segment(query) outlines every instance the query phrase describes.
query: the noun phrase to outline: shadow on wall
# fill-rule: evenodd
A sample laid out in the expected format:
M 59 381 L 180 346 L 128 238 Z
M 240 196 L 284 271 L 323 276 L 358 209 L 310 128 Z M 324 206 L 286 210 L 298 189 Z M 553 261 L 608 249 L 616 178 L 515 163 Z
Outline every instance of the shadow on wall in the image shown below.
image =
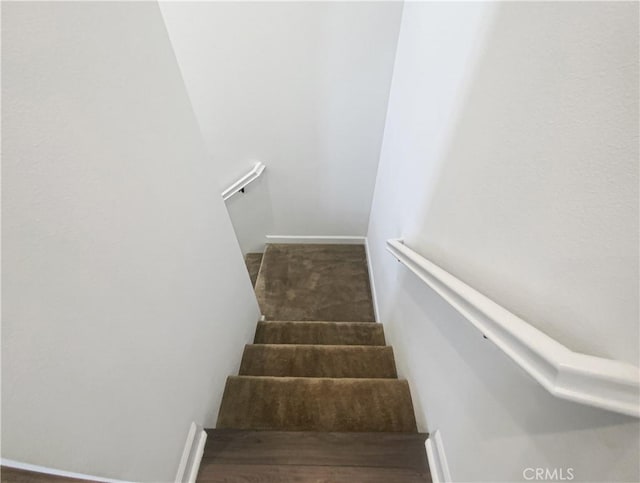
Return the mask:
M 265 235 L 271 233 L 274 221 L 271 187 L 269 180 L 270 173 L 268 166 L 261 176 L 246 187 L 244 193 L 240 192 L 234 195 L 225 202 L 243 256 L 251 252 L 264 252 Z
M 247 159 L 256 157 L 267 164 L 269 197 L 247 205 L 245 220 L 240 197 L 230 200 L 229 209 L 244 252 L 257 249 L 264 242 L 264 235 L 362 236 L 366 233 L 384 125 L 402 6 L 399 2 L 160 2 L 166 24 L 210 157 L 221 179 L 238 174 Z M 257 225 L 270 225 L 254 239 L 249 236 Z M 274 213 L 264 213 L 261 204 L 270 201 Z M 244 198 L 252 198 L 251 187 Z

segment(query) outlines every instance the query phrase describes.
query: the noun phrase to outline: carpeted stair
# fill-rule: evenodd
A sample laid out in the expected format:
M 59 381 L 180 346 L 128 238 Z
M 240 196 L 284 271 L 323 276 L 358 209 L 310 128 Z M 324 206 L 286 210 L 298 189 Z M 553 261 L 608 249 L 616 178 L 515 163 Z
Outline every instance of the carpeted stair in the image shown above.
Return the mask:
M 283 344 L 348 345 L 385 345 L 385 340 L 382 325 L 369 323 L 347 322 L 311 322 L 269 321 L 258 323 L 254 341 L 255 344 Z
M 396 379 L 319 378 L 291 377 L 237 376 L 228 378 L 217 424 L 217 428 L 258 429 L 278 429 L 294 431 L 306 430 L 310 431 L 415 432 L 416 426 L 407 382 Z
M 258 323 L 253 344 L 245 346 L 238 376 L 230 376 L 227 380 L 215 430 L 208 430 L 209 438 L 198 481 L 430 481 L 423 444 L 426 435 L 418 434 L 408 383 L 397 378 L 392 347 L 386 346 L 382 325 L 375 323 L 364 247 L 355 245 L 267 245 L 264 255 L 247 257 L 247 268 L 258 276 L 254 284 L 261 310 L 268 320 Z M 220 439 L 232 438 L 239 451 L 233 458 L 239 458 L 245 463 L 229 462 L 229 445 L 220 445 Z M 289 456 L 278 464 L 264 457 L 274 446 Z M 331 442 L 349 447 L 353 457 L 337 452 Z M 398 454 L 411 455 L 412 463 L 405 468 Z M 301 440 L 311 445 L 303 455 L 297 450 Z M 249 266 L 259 257 L 262 261 L 258 269 Z M 325 464 L 318 466 L 317 461 L 326 455 Z M 377 461 L 385 453 L 388 461 Z
M 294 344 L 284 345 L 275 344 L 265 345 L 256 344 L 245 346 L 239 374 L 245 376 L 315 377 L 320 378 L 397 378 L 392 348 L 388 346 L 309 345 Z

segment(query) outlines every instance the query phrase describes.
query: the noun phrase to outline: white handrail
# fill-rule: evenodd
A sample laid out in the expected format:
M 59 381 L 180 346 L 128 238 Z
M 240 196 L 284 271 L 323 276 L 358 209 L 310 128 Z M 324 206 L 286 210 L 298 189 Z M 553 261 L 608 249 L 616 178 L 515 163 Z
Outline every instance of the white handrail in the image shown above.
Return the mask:
M 226 189 L 222 193 L 222 197 L 224 201 L 225 201 L 235 194 L 241 191 L 249 184 L 260 176 L 266 167 L 262 162 L 257 162 L 253 168 L 246 174 L 232 184 Z
M 552 394 L 557 397 L 640 418 L 640 368 L 628 363 L 574 352 L 557 341 L 534 327 L 409 248 L 400 240 L 387 240 L 387 250 L 429 286 L 503 351 L 508 356 Z

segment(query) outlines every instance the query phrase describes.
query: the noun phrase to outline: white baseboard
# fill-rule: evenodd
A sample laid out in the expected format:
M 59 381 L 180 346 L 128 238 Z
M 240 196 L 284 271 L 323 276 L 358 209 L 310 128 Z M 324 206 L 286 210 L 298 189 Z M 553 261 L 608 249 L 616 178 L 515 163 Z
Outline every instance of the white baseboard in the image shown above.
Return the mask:
M 439 431 L 435 431 L 434 433 L 430 434 L 428 439 L 425 442 L 426 451 L 432 480 L 433 483 L 449 483 L 452 481 L 442 441 L 441 435 Z
M 375 321 L 380 322 L 379 312 L 373 270 L 371 259 L 369 244 L 368 238 L 365 237 L 364 243 L 366 254 L 367 264 L 370 284 Z
M 196 451 L 193 458 L 191 462 L 188 483 L 195 483 L 196 481 L 199 469 L 204 452 L 207 436 L 206 431 L 202 430 L 201 431 L 198 439 L 198 443 L 196 447 Z
M 176 475 L 175 483 L 183 483 L 185 473 L 187 466 L 193 447 L 193 445 L 197 429 L 197 426 L 195 422 L 192 422 L 189 430 L 179 465 Z
M 110 483 L 131 483 L 124 480 L 120 480 L 73 472 L 24 463 L 9 459 L 0 458 L 0 464 L 5 467 L 22 470 L 45 474 L 82 480 Z
M 202 429 L 198 430 L 196 423 L 192 422 L 188 433 L 176 476 L 175 483 L 193 483 L 196 479 L 203 454 L 207 437 L 207 433 Z
M 297 236 L 275 235 L 266 235 L 266 243 L 291 244 L 348 244 L 361 245 L 365 244 L 366 237 L 362 236 Z

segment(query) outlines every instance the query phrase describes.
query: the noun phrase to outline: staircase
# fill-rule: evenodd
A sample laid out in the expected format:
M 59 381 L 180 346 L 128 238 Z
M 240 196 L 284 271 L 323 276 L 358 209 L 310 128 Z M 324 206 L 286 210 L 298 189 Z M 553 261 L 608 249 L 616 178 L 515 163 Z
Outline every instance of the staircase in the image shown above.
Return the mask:
M 248 254 L 246 262 L 265 321 L 258 322 L 253 344 L 245 346 L 239 374 L 228 377 L 215 429 L 207 429 L 208 439 L 198 477 L 201 482 L 240 481 L 419 482 L 430 481 L 424 446 L 425 435 L 417 432 L 409 388 L 406 381 L 398 380 L 392 348 L 385 345 L 382 325 L 375 323 L 364 247 L 357 245 L 289 245 L 269 244 L 263 254 Z

